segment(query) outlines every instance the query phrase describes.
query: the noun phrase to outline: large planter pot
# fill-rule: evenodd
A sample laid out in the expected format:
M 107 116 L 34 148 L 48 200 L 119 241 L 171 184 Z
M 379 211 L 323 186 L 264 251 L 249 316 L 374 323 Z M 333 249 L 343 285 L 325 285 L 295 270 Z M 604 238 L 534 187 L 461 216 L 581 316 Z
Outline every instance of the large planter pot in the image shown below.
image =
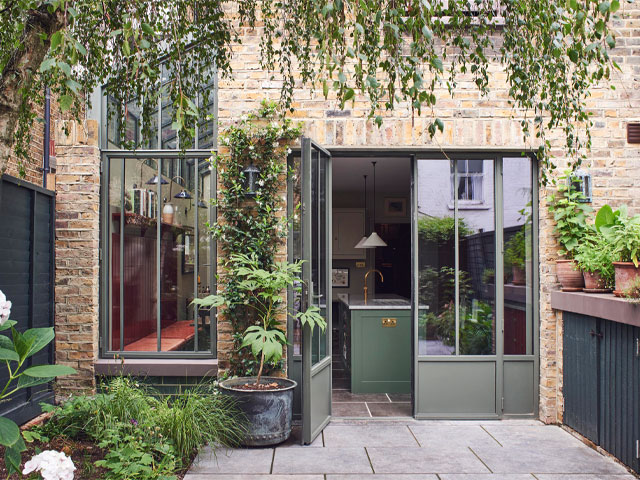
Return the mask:
M 246 417 L 247 423 L 247 431 L 243 442 L 243 446 L 265 446 L 278 444 L 283 442 L 289 438 L 291 431 L 293 392 L 298 383 L 290 379 L 274 377 L 262 377 L 261 383 L 277 383 L 279 388 L 271 390 L 246 390 L 237 387 L 250 383 L 255 383 L 256 377 L 241 377 L 226 380 L 218 384 L 223 392 L 235 399 L 238 407 Z
M 631 262 L 613 262 L 615 274 L 615 287 L 614 294 L 617 296 L 623 296 L 625 291 L 629 289 L 634 283 L 636 278 L 640 277 L 640 268 L 638 268 Z
M 584 279 L 582 273 L 575 260 L 556 260 L 556 271 L 558 280 L 562 286 L 562 290 L 570 292 L 573 291 L 581 291 L 584 286 Z
M 512 283 L 515 285 L 525 285 L 526 283 L 526 272 L 524 268 L 522 267 L 516 266 L 512 266 Z
M 601 276 L 599 272 L 591 272 L 583 271 L 583 275 L 585 286 L 583 291 L 589 293 L 604 293 L 612 291 L 606 285 L 604 280 Z

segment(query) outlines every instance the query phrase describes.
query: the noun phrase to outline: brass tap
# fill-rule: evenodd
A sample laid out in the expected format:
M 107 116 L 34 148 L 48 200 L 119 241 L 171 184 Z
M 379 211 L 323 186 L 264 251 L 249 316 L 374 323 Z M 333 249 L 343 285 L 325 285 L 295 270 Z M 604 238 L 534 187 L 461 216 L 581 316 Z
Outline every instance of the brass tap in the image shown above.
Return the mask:
M 383 274 L 378 270 L 376 269 L 371 269 L 365 273 L 364 280 L 364 299 L 365 305 L 367 304 L 368 294 L 367 279 L 369 274 L 373 272 L 377 272 L 380 276 L 381 280 L 381 282 L 384 282 Z

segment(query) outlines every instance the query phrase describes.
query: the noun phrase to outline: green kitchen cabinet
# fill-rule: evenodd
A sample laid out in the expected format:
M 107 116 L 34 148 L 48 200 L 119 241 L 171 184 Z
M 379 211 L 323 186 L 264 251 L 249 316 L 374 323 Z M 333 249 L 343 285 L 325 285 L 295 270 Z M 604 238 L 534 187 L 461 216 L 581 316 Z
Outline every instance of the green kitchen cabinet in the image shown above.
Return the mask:
M 350 344 L 351 393 L 411 393 L 411 311 L 407 309 L 402 310 L 352 309 L 350 313 L 350 321 L 347 326 L 347 337 Z

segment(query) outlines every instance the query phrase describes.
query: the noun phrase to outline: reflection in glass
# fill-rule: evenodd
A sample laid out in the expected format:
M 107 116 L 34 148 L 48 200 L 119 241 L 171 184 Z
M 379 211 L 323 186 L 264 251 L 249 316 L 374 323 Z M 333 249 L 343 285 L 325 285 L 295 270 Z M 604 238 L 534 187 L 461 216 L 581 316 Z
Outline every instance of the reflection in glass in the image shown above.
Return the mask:
M 290 214 L 292 219 L 291 224 L 292 251 L 293 255 L 292 262 L 302 261 L 303 255 L 302 237 L 303 239 L 301 215 L 300 213 L 302 180 L 301 163 L 301 158 L 297 156 L 292 159 L 292 202 Z M 294 314 L 300 312 L 303 306 L 303 296 L 302 279 L 300 279 L 293 288 L 293 305 L 291 309 Z M 299 320 L 294 320 L 293 331 L 293 355 L 301 355 L 302 339 L 302 328 Z
M 493 176 L 494 166 L 493 160 L 458 160 L 458 174 L 463 178 L 465 200 L 471 200 L 476 204 L 472 207 L 467 203 L 459 201 L 458 206 L 459 230 L 458 228 L 459 249 L 459 355 L 492 355 L 496 354 L 495 337 L 495 220 Z M 486 176 L 481 172 L 490 172 Z
M 504 207 L 503 219 L 504 227 L 503 234 L 504 240 L 504 355 L 530 355 L 533 351 L 533 321 L 532 288 L 533 278 L 532 261 L 532 170 L 530 158 L 526 157 L 503 158 L 503 185 Z
M 418 289 L 419 355 L 455 355 L 456 336 L 455 327 L 455 227 L 454 212 L 449 203 L 448 187 L 446 179 L 451 171 L 450 160 L 417 160 L 418 232 Z

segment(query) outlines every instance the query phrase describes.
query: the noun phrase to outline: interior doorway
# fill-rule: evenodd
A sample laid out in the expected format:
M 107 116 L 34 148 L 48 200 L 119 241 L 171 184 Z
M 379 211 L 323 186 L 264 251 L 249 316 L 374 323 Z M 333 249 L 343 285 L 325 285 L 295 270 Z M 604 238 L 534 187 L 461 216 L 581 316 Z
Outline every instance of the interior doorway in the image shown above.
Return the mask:
M 332 418 L 408 417 L 413 415 L 411 386 L 412 368 L 411 263 L 411 225 L 410 220 L 411 158 L 406 156 L 334 156 L 332 170 L 332 274 L 333 322 L 331 335 L 332 341 Z

